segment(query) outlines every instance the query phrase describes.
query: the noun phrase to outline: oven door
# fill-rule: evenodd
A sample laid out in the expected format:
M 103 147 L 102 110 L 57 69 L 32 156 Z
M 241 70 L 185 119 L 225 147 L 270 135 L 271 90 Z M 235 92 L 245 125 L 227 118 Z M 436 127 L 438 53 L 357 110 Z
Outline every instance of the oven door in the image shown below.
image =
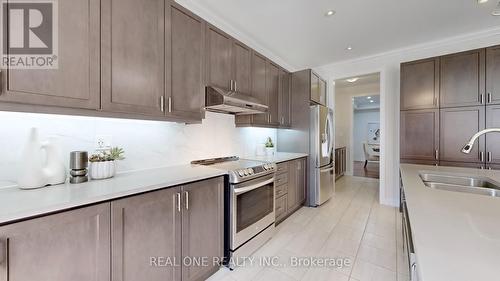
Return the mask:
M 274 198 L 274 174 L 270 174 L 250 181 L 238 184 L 232 185 L 231 192 L 231 249 L 233 251 L 271 225 L 275 223 Z

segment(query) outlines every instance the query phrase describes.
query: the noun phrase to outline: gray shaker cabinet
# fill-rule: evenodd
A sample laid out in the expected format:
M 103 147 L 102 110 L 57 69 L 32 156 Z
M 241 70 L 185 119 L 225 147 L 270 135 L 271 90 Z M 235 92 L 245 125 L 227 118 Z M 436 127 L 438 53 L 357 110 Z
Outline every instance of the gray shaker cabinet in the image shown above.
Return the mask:
M 23 69 L 8 69 L 1 72 L 1 88 L 0 101 L 37 105 L 65 107 L 87 109 L 98 109 L 100 105 L 100 93 L 99 89 L 100 81 L 99 71 L 100 57 L 100 23 L 101 11 L 100 7 L 101 1 L 97 0 L 66 0 L 57 2 L 59 12 L 58 41 L 58 68 L 33 70 Z
M 131 113 L 156 116 L 164 116 L 165 82 L 165 22 L 169 22 L 168 15 L 165 5 L 169 3 L 163 0 L 102 0 L 101 6 L 102 12 L 101 22 L 102 37 L 101 48 L 102 52 L 101 75 L 102 80 L 101 89 L 101 98 L 102 110 L 110 112 Z
M 7 225 L 0 227 L 0 281 L 69 281 L 107 281 L 110 277 L 110 203 L 105 203 L 88 207 Z
M 203 281 L 219 269 L 219 265 L 213 262 L 221 259 L 223 255 L 223 207 L 223 178 L 219 177 L 185 185 L 147 193 L 126 198 L 112 202 L 112 263 L 113 281 L 140 280 L 175 280 Z M 160 263 L 155 266 L 151 266 L 151 257 L 165 257 L 178 266 L 164 266 Z M 207 266 L 198 266 L 202 258 L 206 258 Z
M 148 193 L 118 200 L 111 202 L 112 216 L 112 229 L 111 233 L 112 249 L 112 281 L 141 280 L 157 281 L 162 280 L 180 280 L 180 267 L 170 266 L 163 266 L 154 263 L 157 257 L 165 257 L 176 263 L 181 262 L 181 234 L 180 187 L 176 187 Z
M 224 188 L 223 177 L 219 177 L 182 186 L 182 197 L 183 201 L 182 212 L 182 257 L 185 257 L 194 262 L 198 259 L 205 258 L 207 263 L 203 266 L 199 265 L 185 266 L 182 267 L 182 281 L 200 281 L 205 280 L 219 269 L 220 264 L 216 264 L 218 260 L 222 261 L 224 244 L 224 220 L 223 216 L 224 208 L 223 197 Z

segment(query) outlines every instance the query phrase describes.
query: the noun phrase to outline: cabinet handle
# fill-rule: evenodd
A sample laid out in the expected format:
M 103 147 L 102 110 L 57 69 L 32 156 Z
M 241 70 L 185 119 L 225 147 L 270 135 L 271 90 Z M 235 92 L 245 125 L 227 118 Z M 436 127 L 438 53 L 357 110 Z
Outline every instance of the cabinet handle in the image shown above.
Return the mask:
M 234 90 L 236 93 L 237 89 L 237 82 L 235 79 L 233 83 L 234 83 Z
M 492 152 L 488 152 L 487 155 L 487 162 L 492 162 Z
M 187 191 L 185 191 L 185 200 L 186 200 L 185 204 L 186 210 L 189 210 L 189 192 Z
M 178 212 L 181 212 L 181 195 L 180 193 L 176 193 L 177 201 L 177 208 Z
M 171 113 L 172 111 L 172 99 L 170 96 L 168 99 L 168 112 Z
M 435 160 L 439 160 L 439 151 L 437 148 L 435 151 Z
M 484 95 L 481 93 L 479 97 L 480 99 L 480 104 L 484 104 Z
M 487 103 L 491 103 L 492 101 L 492 96 L 490 92 L 488 93 L 487 94 Z
M 163 113 L 165 110 L 165 103 L 164 96 L 161 96 L 160 99 L 160 108 Z
M 269 123 L 273 122 L 272 121 L 272 117 L 269 113 Z
M 482 150 L 479 155 L 480 159 L 480 162 L 484 162 L 484 153 Z

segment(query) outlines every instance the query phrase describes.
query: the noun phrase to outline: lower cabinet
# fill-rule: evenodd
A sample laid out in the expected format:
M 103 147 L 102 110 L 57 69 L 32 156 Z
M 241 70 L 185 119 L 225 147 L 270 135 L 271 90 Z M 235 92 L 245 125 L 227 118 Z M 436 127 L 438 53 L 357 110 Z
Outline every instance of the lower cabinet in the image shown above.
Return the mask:
M 110 272 L 110 215 L 109 202 L 93 206 L 7 225 L 0 227 L 0 280 L 31 281 L 35 280 L 40 281 L 104 281 L 109 280 Z
M 275 187 L 275 210 L 276 222 L 279 223 L 299 208 L 305 201 L 306 197 L 306 157 L 277 164 L 277 171 Z
M 184 185 L 132 196 L 92 206 L 11 224 L 0 227 L 0 281 L 14 280 L 19 281 L 74 281 L 169 280 L 197 281 L 205 280 L 219 269 L 223 254 L 223 229 L 224 225 L 223 208 L 223 178 L 220 177 Z
M 112 263 L 113 281 L 132 280 L 181 280 L 185 281 L 204 280 L 218 270 L 220 265 L 212 262 L 223 257 L 223 179 L 219 177 L 182 186 L 153 192 L 127 198 L 112 202 Z M 176 264 L 170 267 L 169 263 Z

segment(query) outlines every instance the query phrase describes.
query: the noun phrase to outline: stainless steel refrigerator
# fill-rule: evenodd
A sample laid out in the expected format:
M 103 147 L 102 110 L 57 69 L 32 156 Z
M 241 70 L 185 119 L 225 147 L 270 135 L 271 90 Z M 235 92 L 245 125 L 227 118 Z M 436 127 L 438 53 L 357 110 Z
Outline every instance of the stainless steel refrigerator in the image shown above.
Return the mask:
M 333 196 L 335 189 L 335 166 L 333 154 L 334 146 L 334 117 L 333 110 L 325 106 L 319 105 L 310 105 L 310 130 L 309 134 L 310 138 L 309 146 L 310 148 L 309 157 L 310 161 L 309 189 L 309 204 L 312 206 L 318 206 L 326 202 Z

